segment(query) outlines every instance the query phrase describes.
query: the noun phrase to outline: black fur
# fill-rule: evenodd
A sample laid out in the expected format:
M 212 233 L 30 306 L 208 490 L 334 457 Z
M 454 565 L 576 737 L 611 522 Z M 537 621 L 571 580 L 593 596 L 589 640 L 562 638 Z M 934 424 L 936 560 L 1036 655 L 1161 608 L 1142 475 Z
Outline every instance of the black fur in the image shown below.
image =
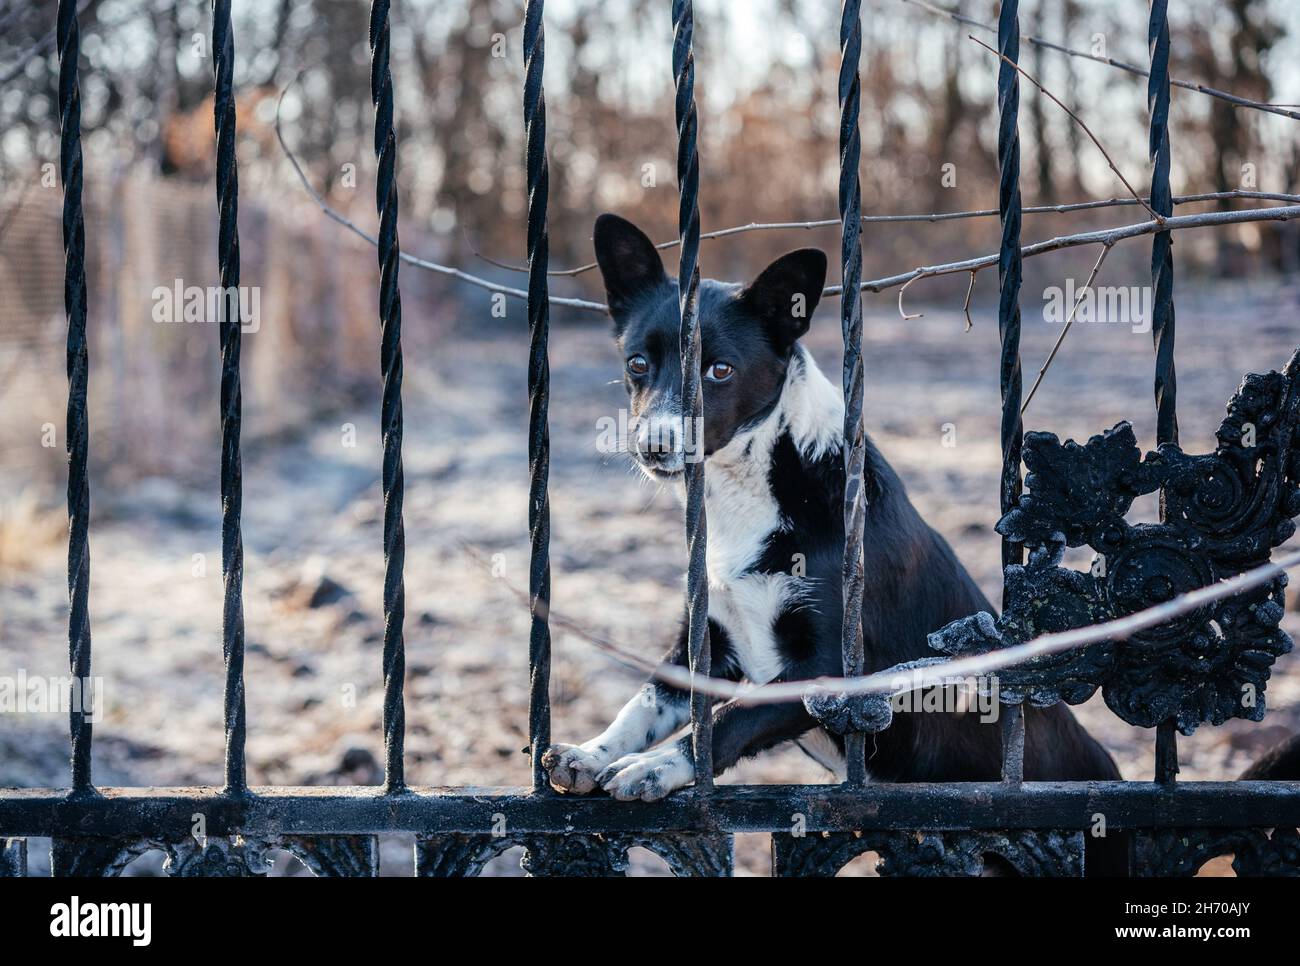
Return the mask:
M 1273 747 L 1241 775 L 1241 780 L 1267 780 L 1300 781 L 1300 735 L 1293 735 Z
M 778 405 L 789 367 L 806 364 L 795 340 L 805 332 L 824 283 L 826 258 L 809 249 L 780 258 L 747 287 L 702 281 L 699 300 L 703 372 L 721 360 L 736 369 L 724 383 L 704 379 L 705 454 L 714 455 L 738 434 L 762 421 Z M 927 635 L 959 617 L 993 609 L 944 540 L 919 517 L 894 470 L 869 441 L 866 466 L 867 503 L 863 624 L 869 672 L 931 655 Z M 843 454 L 836 448 L 814 457 L 803 455 L 787 431 L 775 444 L 766 475 L 785 525 L 771 533 L 748 574 L 790 573 L 794 559 L 801 559 L 812 597 L 793 602 L 775 617 L 773 629 L 784 669 L 777 681 L 841 674 Z M 617 339 L 627 359 L 642 358 L 645 373 L 624 372 L 634 417 L 680 405 L 677 290 L 648 239 L 627 221 L 606 214 L 597 221 L 594 236 L 598 261 L 605 279 Z M 867 770 L 874 779 L 895 782 L 989 781 L 1000 778 L 1000 727 L 973 714 L 897 713 L 891 726 L 868 742 Z M 1063 705 L 1044 709 L 1026 708 L 1025 778 L 1029 780 L 1119 779 L 1119 772 L 1111 758 Z M 719 773 L 740 759 L 807 733 L 816 726 L 801 703 L 757 706 L 722 705 L 715 713 L 713 754 Z M 736 681 L 743 675 L 734 643 L 720 623 L 710 620 L 713 673 Z M 660 453 L 637 453 L 647 471 L 673 477 L 681 471 Z M 686 702 L 686 694 L 660 683 L 656 698 L 665 704 Z M 668 660 L 686 665 L 686 638 L 684 626 Z M 1122 842 L 1112 836 L 1109 871 L 1122 868 Z M 791 308 L 802 301 L 806 316 Z M 1090 848 L 1094 864 L 1104 857 Z

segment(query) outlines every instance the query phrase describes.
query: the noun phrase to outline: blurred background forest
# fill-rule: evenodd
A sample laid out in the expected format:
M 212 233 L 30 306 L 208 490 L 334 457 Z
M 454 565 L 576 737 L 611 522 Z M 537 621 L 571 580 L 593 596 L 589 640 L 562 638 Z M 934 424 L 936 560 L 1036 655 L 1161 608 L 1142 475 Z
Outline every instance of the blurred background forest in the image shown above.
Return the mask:
M 373 248 L 321 213 L 276 141 L 277 101 L 284 138 L 327 203 L 370 233 L 377 225 L 365 0 L 235 0 L 242 283 L 260 290 L 260 327 L 242 340 L 250 779 L 255 783 L 369 783 L 378 779 L 382 560 L 380 546 L 377 266 Z M 222 736 L 216 325 L 154 322 L 156 287 L 217 285 L 211 30 L 208 0 L 82 0 L 80 24 L 89 301 L 94 671 L 107 679 L 106 721 L 96 727 L 96 779 L 106 785 L 219 781 Z M 496 313 L 485 290 L 404 263 L 408 777 L 413 783 L 516 784 L 526 782 L 527 610 L 464 555 L 464 543 L 505 560 L 505 574 L 526 583 L 526 314 L 517 300 Z M 0 660 L 39 674 L 66 674 L 65 346 L 55 0 L 0 0 Z M 521 0 L 393 0 L 392 41 L 403 250 L 501 283 L 523 286 L 524 232 Z M 836 0 L 695 0 L 703 228 L 835 218 L 838 175 L 838 15 Z M 996 272 L 980 272 L 964 334 L 964 273 L 912 285 L 903 321 L 895 289 L 866 297 L 867 429 L 901 473 L 922 513 L 948 538 L 992 600 L 999 597 Z M 552 269 L 590 262 L 592 220 L 607 209 L 632 217 L 659 241 L 676 237 L 677 199 L 669 0 L 547 0 L 546 63 Z M 664 600 L 680 596 L 684 549 L 674 500 L 627 480 L 622 462 L 596 451 L 597 421 L 623 405 L 619 360 L 599 314 L 552 309 L 552 484 L 556 610 L 605 636 L 659 653 Z M 966 37 L 995 38 L 914 0 L 866 0 L 864 27 L 861 181 L 867 215 L 997 208 L 995 57 Z M 1300 221 L 1176 232 L 1180 413 L 1188 451 L 1209 449 L 1225 402 L 1244 372 L 1281 367 L 1300 341 Z M 1174 76 L 1280 106 L 1300 104 L 1300 5 L 1294 0 L 1181 0 L 1170 4 Z M 1300 194 L 1300 122 L 1175 88 L 1172 97 L 1173 188 L 1177 195 L 1234 190 Z M 1082 438 L 1130 418 L 1143 445 L 1152 444 L 1151 336 L 1123 324 L 1076 327 L 1027 415 L 1028 425 Z M 1021 63 L 1088 123 L 1139 192 L 1148 188 L 1146 79 L 1024 43 Z M 1026 206 L 1122 197 L 1126 191 L 1088 137 L 1055 105 L 1022 83 L 1023 194 Z M 1148 5 L 1137 0 L 1021 0 L 1022 32 L 1145 67 Z M 991 218 L 866 226 L 864 279 L 997 251 L 999 221 Z M 1230 778 L 1274 739 L 1300 729 L 1300 670 L 1294 657 L 1278 663 L 1265 724 L 1206 729 L 1182 745 L 1184 778 Z M 556 633 L 555 739 L 585 740 L 625 701 L 631 681 L 581 643 Z M 0 785 L 57 785 L 66 781 L 66 717 L 0 715 Z M 1085 280 L 1098 251 L 1080 248 L 1026 260 L 1024 353 L 1027 382 L 1061 330 L 1043 315 L 1047 288 Z M 838 227 L 750 232 L 703 243 L 703 274 L 739 280 L 787 249 L 811 244 L 838 253 Z M 1132 779 L 1150 775 L 1150 738 L 1092 701 L 1080 711 Z M 1025 242 L 1144 219 L 1131 207 L 1025 216 Z M 795 751 L 748 762 L 725 780 L 816 781 L 826 777 Z M 1150 241 L 1122 243 L 1105 264 L 1101 285 L 1150 286 Z M 838 301 L 824 299 L 807 342 L 830 375 L 839 371 Z M 552 279 L 552 294 L 601 299 L 596 273 Z M 954 5 L 981 23 L 995 20 L 995 0 Z M 753 844 L 740 867 L 761 869 L 763 848 Z
M 367 5 L 361 0 L 268 0 L 234 4 L 244 282 L 262 288 L 264 312 L 280 322 L 245 359 L 252 391 L 274 405 L 257 408 L 251 427 L 273 432 L 338 399 L 374 391 L 372 263 L 358 239 L 324 218 L 297 181 L 276 139 L 274 123 L 281 90 L 284 137 L 327 202 L 368 230 L 374 225 Z M 115 384 L 157 385 L 159 371 L 194 370 L 175 393 L 205 399 L 216 378 L 193 334 L 157 329 L 146 317 L 156 285 L 215 285 L 210 16 L 206 0 L 82 0 L 82 78 L 91 291 L 103 324 L 93 327 Z M 519 0 L 397 0 L 393 17 L 393 68 L 397 101 L 402 234 L 405 250 L 503 282 L 521 280 L 475 254 L 518 265 L 523 260 L 522 63 Z M 704 227 L 834 218 L 837 178 L 837 2 L 699 0 L 696 29 Z M 546 9 L 552 267 L 590 262 L 590 224 L 601 210 L 621 211 L 662 240 L 675 236 L 676 196 L 669 4 L 629 0 L 551 0 Z M 996 207 L 995 59 L 966 36 L 993 37 L 907 0 L 871 0 L 865 7 L 862 183 L 867 214 L 935 212 Z M 0 357 L 54 358 L 62 335 L 57 90 L 53 0 L 0 0 L 0 291 Z M 1175 75 L 1264 102 L 1300 101 L 1300 10 L 1291 0 L 1189 0 L 1171 5 Z M 1232 190 L 1300 192 L 1300 145 L 1294 121 L 1174 89 L 1174 193 Z M 1022 62 L 1091 126 L 1135 185 L 1147 183 L 1145 80 L 1112 68 L 1025 45 Z M 1026 205 L 1122 196 L 1124 190 L 1078 125 L 1026 84 L 1022 119 Z M 1022 31 L 1139 65 L 1147 63 L 1145 8 L 1111 0 L 1025 0 Z M 1300 225 L 1243 225 L 1181 236 L 1179 253 L 1204 281 L 1285 275 L 1300 265 Z M 865 278 L 995 250 L 997 221 L 868 226 Z M 487 294 L 410 267 L 403 273 L 414 341 L 487 316 Z M 795 244 L 837 245 L 834 228 L 810 232 L 756 232 L 705 245 L 703 270 L 733 278 Z M 138 451 L 113 466 L 163 467 L 182 454 L 171 410 L 154 400 L 148 425 L 127 430 Z M 1131 209 L 1029 217 L 1026 239 L 1131 220 Z M 908 299 L 960 300 L 966 279 L 959 275 L 918 285 Z M 595 274 L 555 281 L 552 292 L 599 298 Z M 1028 264 L 1030 287 L 1059 283 L 1068 254 L 1051 265 Z M 960 12 L 984 22 L 997 18 L 995 0 L 961 3 Z M 1135 258 L 1129 278 L 1112 262 L 1113 284 L 1142 284 L 1146 270 Z M 974 304 L 987 304 L 993 288 L 985 279 Z

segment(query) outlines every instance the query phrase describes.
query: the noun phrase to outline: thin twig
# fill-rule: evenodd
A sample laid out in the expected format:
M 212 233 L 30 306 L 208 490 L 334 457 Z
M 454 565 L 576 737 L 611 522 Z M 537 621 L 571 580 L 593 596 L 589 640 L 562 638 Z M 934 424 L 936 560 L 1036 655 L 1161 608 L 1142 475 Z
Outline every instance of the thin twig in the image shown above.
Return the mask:
M 377 239 L 330 206 L 310 182 L 297 159 L 286 143 L 281 128 L 281 108 L 285 94 L 301 74 L 301 70 L 281 92 L 277 103 L 274 127 L 278 141 L 304 188 L 327 216 L 372 245 L 377 245 Z M 455 268 L 420 258 L 403 251 L 400 255 L 401 259 L 409 264 L 455 278 L 470 284 L 517 299 L 527 300 L 527 291 L 498 284 Z M 549 300 L 552 304 L 588 311 L 607 312 L 607 306 L 601 303 L 580 299 L 551 296 Z
M 1286 221 L 1300 217 L 1300 204 L 1270 208 L 1207 212 L 1196 215 L 1176 216 L 1165 219 L 1163 224 L 1153 220 L 1114 228 L 1057 237 L 1022 247 L 1022 257 L 1030 257 L 1072 247 L 1112 243 L 1161 231 L 1269 221 Z M 973 273 L 998 263 L 998 254 L 992 254 L 940 265 L 916 268 L 908 272 L 861 282 L 860 291 L 878 293 L 923 276 L 933 277 L 960 272 Z M 303 187 L 327 216 L 373 246 L 377 240 L 329 205 L 309 181 L 296 157 L 286 144 L 281 127 L 280 110 L 288 84 L 277 102 L 275 125 L 277 138 Z M 504 286 L 453 268 L 403 252 L 401 258 L 409 264 L 455 278 L 470 284 L 517 299 L 527 299 L 527 293 L 520 289 Z M 609 308 L 602 303 L 582 299 L 551 296 L 550 303 L 585 311 L 606 312 Z M 835 285 L 824 288 L 822 297 L 840 297 L 842 286 Z M 1294 198 L 1300 202 L 1300 196 L 1267 195 L 1268 198 Z M 1255 197 L 1254 193 L 1242 193 L 1240 197 Z M 1196 196 L 1197 200 L 1204 200 L 1206 196 Z
M 955 220 L 999 217 L 998 208 L 962 211 L 931 213 L 866 215 L 861 218 L 863 224 L 936 223 Z M 742 233 L 757 231 L 808 230 L 840 226 L 839 218 L 797 222 L 752 223 L 701 233 L 701 240 L 719 239 Z M 1203 193 L 1173 197 L 1174 205 L 1233 200 L 1265 200 L 1300 204 L 1300 195 L 1236 189 L 1222 192 Z M 1061 214 L 1115 207 L 1142 206 L 1147 208 L 1150 200 L 1128 197 L 1026 207 L 1022 209 L 1022 214 Z M 549 270 L 548 275 L 555 277 L 574 277 L 596 269 L 599 265 L 593 261 L 573 268 Z M 526 266 L 504 262 L 481 253 L 470 244 L 476 256 L 493 266 L 521 273 L 527 272 Z M 680 243 L 677 238 L 654 245 L 657 251 L 673 249 Z
M 904 321 L 908 321 L 921 318 L 923 317 L 924 313 L 908 314 L 905 310 L 903 304 L 904 295 L 907 289 L 916 279 L 911 279 L 900 288 L 898 295 L 898 309 Z
M 1300 204 L 1270 208 L 1207 212 L 1195 215 L 1176 216 L 1165 219 L 1163 223 L 1151 220 L 1113 228 L 1060 236 L 1024 246 L 1021 250 L 1022 257 L 1027 258 L 1070 248 L 1118 242 L 1159 232 L 1247 223 L 1290 220 L 1300 218 Z M 951 274 L 976 271 L 996 265 L 999 258 L 998 254 L 990 254 L 954 262 L 931 266 L 922 266 L 909 271 L 862 282 L 861 291 L 879 293 L 919 277 L 936 277 Z M 841 295 L 841 286 L 835 285 L 823 289 L 823 297 L 837 297 Z
M 462 235 L 466 245 L 475 257 L 495 267 L 505 270 L 525 274 L 528 270 L 527 266 L 513 264 L 498 260 L 481 252 L 474 243 L 467 227 L 461 222 Z M 547 275 L 557 275 L 559 272 L 548 271 Z M 459 223 L 459 216 L 456 217 Z
M 1198 83 L 1171 78 L 1170 83 L 1175 86 L 1228 102 L 1236 106 L 1259 110 L 1300 121 L 1300 113 L 1286 109 L 1298 106 L 1256 101 Z M 1074 57 L 1100 63 L 1142 77 L 1149 77 L 1149 71 L 1139 66 L 1111 58 L 1074 49 L 1034 36 L 1021 36 L 1023 42 Z M 901 0 L 907 3 L 961 24 L 981 29 L 996 35 L 996 26 L 920 0 Z
M 1263 585 L 1300 564 L 1300 551 L 1295 551 L 1276 560 L 1223 581 L 1199 588 L 1147 609 L 1106 622 L 1039 636 L 1031 641 L 970 656 L 937 661 L 926 667 L 893 668 L 856 678 L 827 677 L 757 685 L 739 684 L 715 677 L 693 674 L 685 667 L 650 661 L 636 652 L 596 634 L 548 607 L 547 616 L 552 626 L 573 634 L 623 664 L 675 687 L 745 704 L 768 704 L 801 701 L 808 692 L 820 691 L 838 695 L 898 694 L 991 674 L 1038 658 L 1105 642 L 1121 641 L 1209 605 Z M 518 600 L 528 602 L 529 596 L 504 576 L 494 577 Z M 466 553 L 491 572 L 480 551 L 463 542 Z
M 19 55 L 19 59 L 0 75 L 0 85 L 6 84 L 23 73 L 31 60 L 45 52 L 54 45 L 58 29 L 52 28 L 35 43 Z M 91 0 L 84 0 L 77 8 L 78 17 L 84 13 L 91 4 Z M 83 37 L 93 30 L 97 23 L 93 23 L 82 28 Z
M 1109 166 L 1128 190 L 1134 199 L 1154 218 L 1158 220 L 1162 218 L 1139 195 L 1116 165 L 1111 156 L 1084 121 L 1058 98 L 1044 87 L 1040 82 L 1012 60 L 989 45 L 969 34 L 969 39 L 996 56 L 1030 82 L 1044 95 L 1060 107 L 1088 136 L 1102 154 Z
M 1061 332 L 1043 365 L 1040 369 L 1022 405 L 1020 412 L 1023 416 L 1044 378 L 1073 323 L 1085 296 L 1092 286 L 1101 268 L 1113 245 L 1105 244 L 1088 278 L 1080 292 L 1074 304 Z
M 966 326 L 964 331 L 969 332 L 973 327 L 973 323 L 970 311 L 970 306 L 972 297 L 976 282 L 977 271 L 970 271 L 970 278 L 963 306 L 963 310 L 965 315 Z

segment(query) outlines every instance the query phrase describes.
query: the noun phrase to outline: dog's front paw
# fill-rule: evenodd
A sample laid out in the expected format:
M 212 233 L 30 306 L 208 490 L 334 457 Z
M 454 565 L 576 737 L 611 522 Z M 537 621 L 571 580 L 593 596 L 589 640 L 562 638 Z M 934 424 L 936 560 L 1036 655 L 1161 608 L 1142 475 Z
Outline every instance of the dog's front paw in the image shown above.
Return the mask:
M 694 777 L 694 768 L 691 759 L 677 748 L 673 748 L 628 755 L 615 761 L 597 775 L 596 780 L 613 798 L 624 801 L 639 800 L 650 802 L 662 799 L 672 792 L 690 783 Z
M 818 689 L 810 689 L 803 697 L 804 705 L 809 714 L 831 733 L 842 736 L 855 732 L 879 732 L 889 727 L 893 717 L 890 695 L 834 693 Z
M 551 746 L 542 756 L 542 763 L 552 787 L 563 793 L 584 794 L 591 792 L 598 786 L 596 776 L 607 766 L 608 760 L 579 746 L 557 744 Z

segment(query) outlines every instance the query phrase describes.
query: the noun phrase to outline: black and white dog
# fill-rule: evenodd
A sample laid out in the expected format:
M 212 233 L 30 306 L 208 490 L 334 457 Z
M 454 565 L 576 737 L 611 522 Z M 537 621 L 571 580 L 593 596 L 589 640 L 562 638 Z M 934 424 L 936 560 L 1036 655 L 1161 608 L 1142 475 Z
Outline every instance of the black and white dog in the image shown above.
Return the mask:
M 771 682 L 841 675 L 843 439 L 843 399 L 799 342 L 825 285 L 826 255 L 806 248 L 776 259 L 748 287 L 705 280 L 699 286 L 706 470 L 707 556 L 712 673 L 736 681 Z M 933 655 L 926 636 L 957 618 L 993 609 L 945 542 L 914 510 L 896 473 L 868 441 L 864 624 L 868 672 Z M 595 222 L 594 244 L 625 366 L 624 378 L 637 435 L 632 448 L 640 469 L 657 480 L 681 477 L 687 448 L 682 437 L 677 291 L 650 240 L 628 221 L 606 213 Z M 543 758 L 550 782 L 560 792 L 583 794 L 601 788 L 618 800 L 658 800 L 694 780 L 689 737 L 668 741 L 689 719 L 688 695 L 672 686 L 648 682 L 601 734 L 578 746 L 554 744 Z M 1000 774 L 1000 729 L 969 712 L 902 712 L 868 744 L 868 772 L 877 781 L 994 781 Z M 714 712 L 713 753 L 716 771 L 789 740 L 834 771 L 843 768 L 843 741 L 822 729 L 800 703 L 755 706 L 725 703 Z M 1025 778 L 1031 780 L 1119 779 L 1117 766 L 1063 705 L 1026 709 Z M 685 626 L 667 661 L 686 665 Z

